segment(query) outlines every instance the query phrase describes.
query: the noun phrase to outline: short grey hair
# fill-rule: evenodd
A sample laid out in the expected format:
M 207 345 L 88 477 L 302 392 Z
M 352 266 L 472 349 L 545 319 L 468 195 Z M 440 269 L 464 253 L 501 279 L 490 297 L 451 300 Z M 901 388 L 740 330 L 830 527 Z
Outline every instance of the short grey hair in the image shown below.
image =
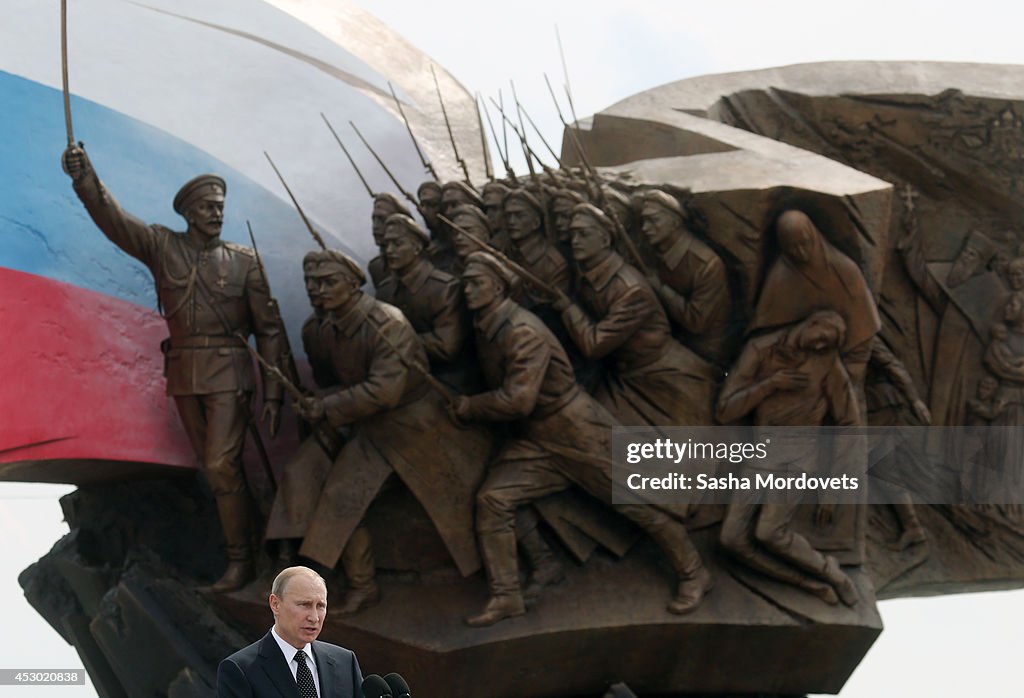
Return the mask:
M 310 577 L 318 580 L 323 584 L 325 589 L 327 585 L 324 579 L 315 571 L 309 567 L 301 566 L 294 566 L 282 570 L 273 581 L 272 586 L 271 593 L 279 598 L 283 596 L 289 581 L 294 577 L 301 575 Z

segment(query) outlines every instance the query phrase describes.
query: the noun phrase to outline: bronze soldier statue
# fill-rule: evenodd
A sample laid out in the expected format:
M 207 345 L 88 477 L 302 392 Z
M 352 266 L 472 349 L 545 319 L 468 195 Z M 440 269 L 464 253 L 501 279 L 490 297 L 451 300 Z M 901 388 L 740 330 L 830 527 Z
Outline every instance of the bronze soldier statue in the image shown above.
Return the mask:
M 450 220 L 456 207 L 462 205 L 471 205 L 483 210 L 483 201 L 479 194 L 466 182 L 459 180 L 453 180 L 444 183 L 441 187 L 441 195 L 440 212 Z M 453 232 L 443 222 L 439 222 L 439 233 L 435 235 L 431 245 L 430 256 L 436 267 L 445 271 L 450 271 L 455 261 L 455 256 L 452 246 Z
M 716 371 L 711 364 L 671 338 L 667 317 L 653 290 L 637 269 L 627 263 L 613 250 L 614 224 L 601 210 L 590 204 L 580 204 L 575 207 L 571 223 L 573 255 L 580 267 L 579 306 L 563 295 L 555 302 L 569 335 L 587 359 L 611 359 L 612 363 L 595 392 L 597 399 L 624 425 L 652 425 L 657 426 L 710 425 Z
M 482 613 L 466 618 L 470 626 L 486 626 L 526 612 L 518 575 L 516 513 L 520 507 L 575 485 L 608 504 L 612 493 L 611 464 L 611 429 L 616 423 L 609 413 L 577 385 L 566 353 L 556 338 L 538 317 L 508 298 L 514 281 L 512 271 L 487 252 L 472 253 L 464 276 L 467 306 L 473 312 L 480 364 L 490 391 L 458 399 L 453 409 L 459 419 L 518 423 L 520 437 L 505 441 L 477 495 L 477 532 L 492 595 Z M 620 505 L 616 509 L 647 531 L 663 548 L 680 580 L 668 610 L 679 614 L 692 611 L 711 587 L 711 579 L 683 526 L 665 513 L 648 505 Z
M 313 510 L 309 503 L 310 493 L 320 490 L 342 441 L 342 435 L 325 422 L 320 422 L 303 440 L 282 471 L 276 495 L 267 524 L 266 539 L 279 540 L 278 555 L 279 566 L 286 567 L 293 565 L 298 546 L 310 524 Z M 303 260 L 305 286 L 313 312 L 303 324 L 301 336 L 304 350 L 312 372 L 314 382 L 320 392 L 328 390 L 338 382 L 331 363 L 330 347 L 325 343 L 320 328 L 326 316 L 319 290 L 320 279 L 314 274 L 322 258 L 322 252 L 309 252 Z
M 253 505 L 240 463 L 245 434 L 251 422 L 250 406 L 256 383 L 252 362 L 240 336 L 255 335 L 260 353 L 273 365 L 280 365 L 285 333 L 253 250 L 221 239 L 226 183 L 218 175 L 202 175 L 187 182 L 174 198 L 173 209 L 187 220 L 188 230 L 179 234 L 159 225 L 149 225 L 123 210 L 101 182 L 82 148 L 71 146 L 64 152 L 63 161 L 78 196 L 96 225 L 117 246 L 146 265 L 153 275 L 161 312 L 167 322 L 169 337 L 163 344 L 168 395 L 173 396 L 183 424 L 215 496 L 229 561 L 226 572 L 211 588 L 218 593 L 243 587 L 254 575 L 252 552 Z M 279 425 L 282 385 L 264 373 L 264 419 L 269 421 L 271 435 L 275 435 Z
M 506 231 L 503 210 L 503 201 L 511 189 L 507 184 L 499 181 L 492 181 L 483 186 L 482 191 L 483 209 L 488 219 L 494 246 L 501 251 L 507 254 L 511 249 L 511 244 Z
M 486 244 L 495 245 L 492 236 L 491 217 L 474 206 L 466 205 L 459 205 L 453 211 L 452 222 L 458 227 L 453 233 L 453 246 L 456 257 L 456 262 L 452 272 L 461 277 L 464 272 L 468 256 L 474 252 L 481 250 L 480 245 L 476 244 L 468 239 L 467 233 Z
M 570 269 L 564 257 L 546 237 L 543 225 L 544 217 L 544 205 L 535 195 L 522 188 L 511 191 L 504 200 L 503 211 L 507 234 L 514 248 L 515 256 L 521 259 L 525 268 L 554 287 L 567 293 L 570 281 Z M 541 291 L 532 289 L 527 283 L 523 290 L 522 304 L 529 309 L 547 303 L 551 300 Z
M 391 193 L 384 192 L 374 195 L 372 215 L 372 233 L 374 241 L 381 253 L 377 256 L 370 260 L 367 267 L 371 280 L 375 287 L 379 287 L 387 277 L 389 272 L 384 252 L 384 225 L 388 217 L 398 212 L 410 217 L 408 209 Z
M 755 425 L 791 427 L 820 426 L 827 420 L 838 427 L 859 424 L 859 408 L 853 382 L 839 355 L 845 340 L 846 323 L 838 311 L 820 310 L 794 325 L 749 340 L 728 374 L 717 403 L 716 416 L 721 423 L 731 423 L 751 413 Z M 801 503 L 757 503 L 758 490 L 741 491 L 730 504 L 720 534 L 723 547 L 752 569 L 812 593 L 831 605 L 841 601 L 851 607 L 858 602 L 857 590 L 834 558 L 823 554 L 791 526 Z M 784 466 L 787 473 L 817 471 L 818 453 L 816 440 L 798 436 L 789 444 L 780 443 L 785 434 L 773 435 L 773 449 L 782 452 L 786 462 L 772 467 Z M 819 505 L 820 512 L 833 505 Z
M 377 601 L 379 597 L 369 533 L 361 524 L 368 507 L 394 475 L 415 495 L 433 522 L 460 572 L 466 577 L 480 567 L 473 527 L 473 502 L 490 449 L 490 436 L 481 430 L 458 429 L 445 411 L 440 394 L 433 390 L 422 372 L 428 359 L 414 328 L 399 310 L 362 292 L 365 277 L 356 264 L 341 252 L 328 250 L 313 275 L 320 279 L 320 293 L 327 316 L 320 324 L 321 340 L 329 347 L 332 367 L 339 386 L 323 396 L 304 398 L 297 406 L 298 413 L 313 424 L 325 419 L 334 429 L 350 429 L 351 435 L 336 457 L 321 491 L 309 494 L 319 498 L 299 554 L 331 568 L 340 558 L 350 586 L 339 612 L 351 614 Z
M 725 266 L 716 252 L 688 228 L 686 214 L 677 199 L 662 191 L 650 190 L 642 195 L 642 232 L 658 254 L 657 270 L 648 279 L 661 301 L 670 319 L 679 331 L 675 334 L 679 340 L 704 358 L 722 367 L 729 358 L 728 336 L 731 306 L 730 292 Z
M 437 216 L 441 213 L 441 203 L 442 193 L 440 184 L 432 179 L 422 183 L 417 189 L 418 209 L 426 224 L 432 238 L 436 238 L 443 225 Z
M 549 199 L 555 233 L 558 242 L 567 248 L 569 247 L 570 232 L 569 228 L 574 207 L 581 203 L 587 203 L 587 199 L 577 192 L 568 188 L 549 188 Z
M 386 220 L 384 238 L 384 253 L 391 275 L 378 287 L 376 297 L 380 300 L 398 307 L 410 321 L 426 351 L 433 373 L 449 385 L 461 387 L 472 372 L 464 354 L 468 325 L 459 281 L 451 275 L 437 269 L 427 257 L 427 250 L 430 240 L 426 232 L 412 219 L 402 214 L 394 214 Z

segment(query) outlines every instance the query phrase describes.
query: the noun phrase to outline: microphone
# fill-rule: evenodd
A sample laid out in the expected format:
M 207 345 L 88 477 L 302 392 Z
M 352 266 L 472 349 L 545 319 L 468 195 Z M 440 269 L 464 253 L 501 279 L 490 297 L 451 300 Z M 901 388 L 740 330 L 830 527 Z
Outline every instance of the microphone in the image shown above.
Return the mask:
M 394 698 L 390 687 L 387 682 L 378 675 L 372 674 L 365 678 L 361 686 L 361 690 L 364 698 Z
M 411 694 L 410 689 L 406 681 L 397 673 L 392 672 L 382 677 L 390 688 L 393 698 L 411 698 Z

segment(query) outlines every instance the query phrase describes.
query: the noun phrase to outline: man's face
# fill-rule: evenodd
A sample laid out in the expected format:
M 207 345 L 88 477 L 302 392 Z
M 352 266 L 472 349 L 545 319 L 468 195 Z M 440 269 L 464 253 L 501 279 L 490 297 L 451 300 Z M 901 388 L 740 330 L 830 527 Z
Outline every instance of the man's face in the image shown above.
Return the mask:
M 394 211 L 387 207 L 378 205 L 374 205 L 372 216 L 372 233 L 375 244 L 383 250 L 383 242 L 385 223 L 386 220 Z
M 557 198 L 552 205 L 552 211 L 554 219 L 554 223 L 557 233 L 558 238 L 561 242 L 569 239 L 569 228 L 571 221 L 574 202 L 564 198 Z
M 322 299 L 319 290 L 319 279 L 307 273 L 304 275 L 305 287 L 311 306 L 316 310 L 322 309 Z
M 186 215 L 186 219 L 192 228 L 209 238 L 214 238 L 220 235 L 223 223 L 224 205 L 224 196 L 220 194 L 210 194 L 196 201 L 189 209 Z
M 782 253 L 797 266 L 806 266 L 811 260 L 813 248 L 812 231 L 802 228 L 784 228 L 779 235 L 779 242 Z
M 354 284 L 345 274 L 340 272 L 326 276 L 319 277 L 318 292 L 323 308 L 328 311 L 336 310 L 345 306 L 352 298 L 356 291 Z
M 472 203 L 462 191 L 454 188 L 450 188 L 443 191 L 441 201 L 441 211 L 447 218 L 451 219 L 455 208 L 460 205 Z
M 951 288 L 958 286 L 965 282 L 980 271 L 983 265 L 983 257 L 979 250 L 969 245 L 964 247 L 954 260 L 949 272 L 947 279 L 947 285 Z
M 408 232 L 400 225 L 390 225 L 386 226 L 383 240 L 384 244 L 383 250 L 388 267 L 395 272 L 400 273 L 407 269 L 415 262 L 423 248 L 421 244 L 413 238 L 412 234 Z
M 438 217 L 441 207 L 441 194 L 439 190 L 431 188 L 421 189 L 418 193 L 420 213 L 430 228 L 434 228 L 439 222 Z
M 510 238 L 515 241 L 523 239 L 535 231 L 540 227 L 540 219 L 538 213 L 529 206 L 517 199 L 512 199 L 504 205 L 504 214 L 506 229 Z
M 488 232 L 481 222 L 471 215 L 459 215 L 453 221 L 458 227 L 469 233 L 478 240 L 486 242 L 488 238 Z M 471 253 L 480 249 L 480 245 L 476 244 L 469 240 L 467 235 L 456 228 L 453 237 L 453 248 L 459 258 L 464 259 Z
M 578 215 L 573 217 L 570 225 L 571 243 L 571 249 L 573 257 L 577 262 L 584 263 L 594 260 L 604 253 L 609 248 L 610 244 L 608 233 L 595 221 L 590 216 Z
M 1007 276 L 1009 284 L 1014 291 L 1024 290 L 1024 260 L 1017 259 L 1011 262 L 1007 268 Z
M 641 210 L 642 231 L 652 246 L 657 247 L 671 242 L 678 231 L 682 229 L 681 223 L 675 214 L 661 206 L 652 204 L 645 204 Z
M 1009 298 L 1004 309 L 1004 320 L 1009 324 L 1013 325 L 1020 324 L 1024 319 L 1024 296 L 1019 293 L 1012 293 Z
M 503 212 L 502 207 L 503 195 L 499 192 L 493 191 L 484 193 L 484 209 L 492 229 L 496 231 L 501 230 L 503 226 Z
M 501 283 L 488 273 L 475 270 L 465 275 L 464 286 L 464 293 L 468 309 L 474 311 L 488 307 L 501 298 L 503 293 Z
M 327 610 L 327 591 L 322 581 L 307 575 L 300 574 L 293 577 L 288 581 L 280 597 L 271 594 L 269 600 L 270 606 L 275 618 L 275 628 L 279 636 L 296 649 L 300 649 L 317 638 L 320 633 Z

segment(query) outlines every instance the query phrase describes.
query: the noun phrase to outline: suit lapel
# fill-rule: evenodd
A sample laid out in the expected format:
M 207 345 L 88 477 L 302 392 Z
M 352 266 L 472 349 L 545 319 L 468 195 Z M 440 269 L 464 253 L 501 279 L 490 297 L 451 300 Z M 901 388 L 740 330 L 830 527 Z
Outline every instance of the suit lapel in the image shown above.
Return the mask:
M 334 660 L 327 652 L 322 650 L 320 642 L 316 641 L 312 643 L 312 649 L 316 662 L 320 687 L 320 698 L 331 698 L 333 689 L 335 691 L 336 679 L 336 668 Z
M 280 692 L 281 696 L 288 698 L 299 698 L 298 686 L 289 669 L 287 661 L 272 635 L 268 633 L 260 644 L 259 653 L 262 669 Z

